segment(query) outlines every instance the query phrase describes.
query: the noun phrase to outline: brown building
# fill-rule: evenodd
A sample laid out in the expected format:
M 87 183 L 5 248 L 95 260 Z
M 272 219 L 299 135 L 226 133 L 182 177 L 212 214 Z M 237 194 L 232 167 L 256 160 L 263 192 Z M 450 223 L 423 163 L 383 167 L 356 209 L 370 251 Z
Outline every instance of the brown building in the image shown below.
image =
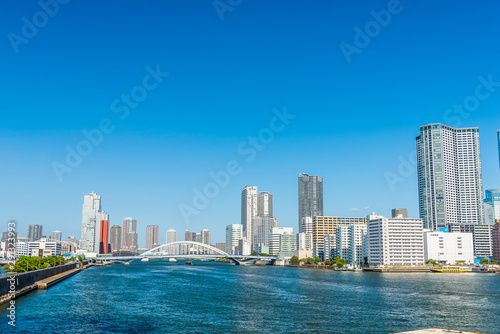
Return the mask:
M 329 234 L 336 234 L 336 228 L 339 226 L 347 226 L 357 224 L 366 224 L 366 217 L 347 217 L 325 216 L 315 216 L 312 220 L 313 247 L 315 251 L 315 256 L 323 250 L 324 240 L 324 235 Z
M 492 230 L 492 253 L 493 257 L 496 261 L 500 261 L 500 220 L 496 219 L 498 220 L 495 220 L 495 223 Z

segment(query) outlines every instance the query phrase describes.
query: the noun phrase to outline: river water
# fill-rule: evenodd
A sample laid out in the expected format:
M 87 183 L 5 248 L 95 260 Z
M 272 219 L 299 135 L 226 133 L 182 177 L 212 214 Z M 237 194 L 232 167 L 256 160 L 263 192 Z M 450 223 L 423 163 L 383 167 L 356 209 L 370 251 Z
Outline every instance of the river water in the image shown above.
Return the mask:
M 116 265 L 90 268 L 58 284 L 46 291 L 37 291 L 19 299 L 16 304 L 16 332 L 41 333 L 297 333 L 390 333 L 434 327 L 495 334 L 500 332 L 500 275 L 492 274 L 373 273 L 349 272 L 266 266 L 237 266 L 220 264 L 196 263 L 192 266 L 150 262 L 131 266 Z M 6 305 L 0 308 L 0 333 L 11 331 L 6 314 Z

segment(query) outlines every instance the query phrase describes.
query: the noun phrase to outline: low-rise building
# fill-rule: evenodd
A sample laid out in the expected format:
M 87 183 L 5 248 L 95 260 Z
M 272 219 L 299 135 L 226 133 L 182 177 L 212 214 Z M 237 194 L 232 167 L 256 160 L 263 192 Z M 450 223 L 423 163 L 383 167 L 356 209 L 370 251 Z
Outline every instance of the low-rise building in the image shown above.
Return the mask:
M 336 257 L 336 234 L 325 234 L 323 240 L 324 238 L 323 251 L 323 257 L 324 261 L 328 260 L 329 259 L 335 259 Z
M 28 247 L 28 251 L 31 256 L 36 256 L 45 257 L 54 255 L 61 256 L 61 243 L 55 240 L 42 238 L 39 241 L 29 242 Z
M 450 232 L 473 233 L 474 253 L 474 257 L 484 258 L 488 258 L 492 256 L 492 233 L 493 225 L 489 224 L 448 224 L 447 228 L 448 228 Z
M 458 263 L 473 264 L 474 262 L 474 258 L 473 237 L 472 233 L 448 233 L 441 231 L 426 231 L 424 234 L 424 260 L 427 261 L 431 259 L 437 261 L 438 263 L 454 265 Z

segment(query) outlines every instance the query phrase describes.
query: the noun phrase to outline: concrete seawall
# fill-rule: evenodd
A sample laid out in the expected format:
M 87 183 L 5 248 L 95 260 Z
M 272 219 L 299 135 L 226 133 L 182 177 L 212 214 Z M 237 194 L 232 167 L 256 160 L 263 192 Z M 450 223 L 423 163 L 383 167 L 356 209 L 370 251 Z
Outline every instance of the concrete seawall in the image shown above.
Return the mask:
M 14 275 L 15 281 L 15 299 L 37 289 L 43 290 L 79 272 L 85 268 L 81 263 L 70 263 L 65 265 L 17 274 Z M 9 295 L 11 284 L 11 280 L 7 280 L 13 276 L 9 276 L 0 278 L 0 305 L 10 301 Z

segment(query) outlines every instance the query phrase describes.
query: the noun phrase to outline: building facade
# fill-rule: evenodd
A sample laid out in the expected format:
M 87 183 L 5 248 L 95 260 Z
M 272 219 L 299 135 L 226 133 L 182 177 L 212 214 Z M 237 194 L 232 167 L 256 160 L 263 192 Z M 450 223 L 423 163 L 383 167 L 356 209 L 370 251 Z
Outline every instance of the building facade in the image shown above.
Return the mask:
M 347 229 L 348 238 L 348 242 L 347 263 L 354 265 L 361 265 L 365 263 L 365 258 L 364 260 L 366 250 L 365 249 L 366 238 L 365 237 L 367 234 L 367 224 L 357 224 L 355 225 L 349 225 Z
M 84 196 L 84 201 L 82 209 L 82 217 L 81 240 L 81 248 L 86 250 L 90 252 L 97 252 L 99 242 L 98 238 L 99 232 L 99 228 L 97 224 L 99 218 L 97 213 L 101 212 L 101 196 L 97 195 L 97 194 L 93 192 L 89 194 Z
M 492 254 L 493 258 L 497 261 L 500 261 L 500 218 L 498 221 L 497 219 L 492 229 Z
M 257 216 L 257 200 L 258 188 L 255 186 L 246 186 L 241 193 L 241 223 L 243 227 L 243 232 L 248 241 L 252 239 L 252 226 L 253 218 Z
M 56 231 L 52 231 L 51 238 L 54 240 L 58 241 L 62 241 L 62 232 L 57 230 Z
M 474 264 L 474 258 L 473 237 L 472 233 L 449 233 L 441 231 L 428 231 L 424 233 L 424 260 L 427 261 L 431 259 L 443 264 L 455 265 L 456 264 Z
M 111 252 L 111 247 L 109 241 L 109 220 L 101 220 L 100 222 L 99 253 L 100 254 L 107 254 Z
M 137 224 L 137 220 L 132 218 L 133 217 L 128 217 L 123 220 L 123 226 L 122 231 L 123 235 L 122 240 L 122 249 L 131 251 L 136 252 L 138 249 L 138 243 Z
M 157 225 L 149 225 L 147 226 L 146 235 L 146 248 L 149 250 L 154 248 L 154 246 L 159 246 L 159 226 Z
M 473 237 L 474 251 L 474 256 L 481 258 L 488 258 L 492 256 L 492 233 L 493 225 L 485 224 L 448 224 L 447 227 L 450 232 L 472 233 Z
M 465 128 L 457 129 L 440 124 L 430 124 L 420 127 L 420 135 L 416 138 L 417 146 L 417 162 L 420 218 L 424 220 L 424 227 L 434 230 L 445 227 L 449 223 L 472 224 L 484 224 L 483 191 L 482 170 L 481 166 L 479 128 Z
M 306 232 L 301 229 L 302 222 L 302 218 L 307 217 L 323 216 L 323 178 L 318 176 L 310 176 L 307 174 L 303 173 L 299 175 L 298 182 L 298 205 L 299 211 L 298 216 L 299 232 Z
M 394 208 L 396 209 L 392 209 L 392 218 L 400 218 L 398 217 L 404 218 L 408 218 L 408 209 L 404 208 Z
M 113 225 L 110 230 L 110 242 L 111 252 L 118 252 L 122 247 L 122 242 L 121 244 L 122 236 L 122 227 L 119 225 Z
M 331 234 L 336 234 L 336 230 L 338 226 L 347 226 L 355 224 L 366 224 L 366 217 L 347 217 L 325 216 L 315 216 L 312 220 L 313 249 L 314 257 L 318 256 L 322 259 L 324 257 L 323 250 L 324 239 L 324 235 Z
M 490 189 L 485 191 L 486 195 L 484 200 L 485 214 L 485 220 L 486 224 L 493 225 L 496 220 L 500 219 L 500 189 Z
M 424 265 L 423 227 L 423 223 L 421 219 L 404 218 L 386 218 L 379 215 L 371 214 L 368 218 L 367 226 L 368 262 L 370 266 L 388 265 L 393 266 L 420 265 Z
M 28 239 L 30 242 L 35 241 L 37 241 L 42 238 L 43 234 L 43 226 L 38 224 L 32 224 L 34 225 L 29 225 Z
M 226 252 L 229 254 L 237 254 L 237 249 L 239 245 L 239 239 L 240 241 L 243 237 L 243 228 L 242 224 L 232 224 L 226 226 Z

